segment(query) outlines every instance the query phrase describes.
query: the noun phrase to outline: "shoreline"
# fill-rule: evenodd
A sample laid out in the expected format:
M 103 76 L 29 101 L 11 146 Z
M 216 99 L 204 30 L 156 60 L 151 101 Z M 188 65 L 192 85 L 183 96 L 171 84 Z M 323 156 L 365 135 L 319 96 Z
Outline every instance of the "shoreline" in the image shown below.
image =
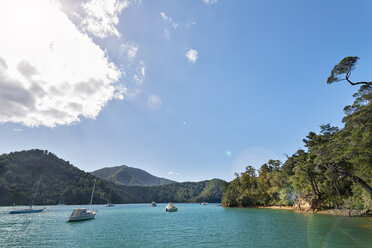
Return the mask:
M 294 210 L 293 207 L 287 206 L 258 206 L 253 208 L 271 209 L 275 209 L 288 210 Z
M 284 210 L 288 210 L 292 211 L 296 213 L 306 214 L 323 215 L 339 216 L 346 217 L 357 217 L 370 218 L 372 222 L 372 216 L 369 214 L 366 215 L 367 212 L 368 214 L 368 210 L 359 210 L 351 209 L 353 210 L 347 209 L 335 209 L 315 210 L 314 213 L 311 209 L 305 210 L 300 210 L 296 208 L 288 206 L 251 206 L 247 207 L 232 207 L 235 208 L 250 208 L 267 209 Z

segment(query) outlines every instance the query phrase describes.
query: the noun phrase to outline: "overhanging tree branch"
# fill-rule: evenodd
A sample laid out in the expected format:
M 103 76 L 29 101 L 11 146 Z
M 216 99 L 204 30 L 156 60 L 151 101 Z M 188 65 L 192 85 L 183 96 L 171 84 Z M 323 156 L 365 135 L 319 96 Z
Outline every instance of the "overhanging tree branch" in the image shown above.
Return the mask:
M 350 80 L 350 76 L 352 71 L 355 67 L 356 63 L 359 59 L 359 57 L 353 56 L 348 56 L 350 57 L 346 57 L 339 62 L 339 64 L 335 65 L 331 72 L 331 75 L 328 77 L 327 82 L 329 84 L 345 80 L 354 86 L 363 84 L 366 85 L 372 85 L 372 82 L 363 81 L 359 82 L 355 82 L 355 83 Z M 342 77 L 343 74 L 345 74 L 345 78 Z
M 334 170 L 335 170 L 343 175 L 348 177 L 354 182 L 360 184 L 360 186 L 364 188 L 369 194 L 372 199 L 372 187 L 367 184 L 364 180 L 357 176 L 347 171 L 346 171 L 339 167 L 333 164 L 333 166 Z
M 353 85 L 353 86 L 362 84 L 367 85 L 372 85 L 372 82 L 367 82 L 361 81 L 363 82 L 358 82 L 354 83 L 349 80 L 349 77 L 350 73 L 346 75 L 345 79 L 352 85 Z

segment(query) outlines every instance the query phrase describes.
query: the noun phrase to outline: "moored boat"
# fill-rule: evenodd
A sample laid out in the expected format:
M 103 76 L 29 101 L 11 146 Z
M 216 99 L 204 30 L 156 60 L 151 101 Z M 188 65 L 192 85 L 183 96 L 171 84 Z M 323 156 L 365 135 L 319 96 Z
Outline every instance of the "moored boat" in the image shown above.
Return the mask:
M 88 210 L 85 208 L 75 208 L 72 213 L 69 217 L 67 221 L 70 222 L 74 221 L 78 221 L 87 220 L 95 218 L 96 214 L 97 214 L 98 210 L 91 210 L 93 211 Z
M 68 217 L 67 222 L 79 221 L 86 220 L 94 219 L 98 211 L 99 210 L 91 210 L 84 208 L 74 208 L 70 216 Z M 90 203 L 90 207 L 92 204 L 92 202 L 95 188 L 96 180 L 95 178 Z
M 38 209 L 33 209 L 29 208 L 31 209 L 14 210 L 9 212 L 9 214 L 20 214 L 33 213 L 37 213 L 41 212 L 46 208 Z
M 106 207 L 115 207 L 115 204 L 109 203 L 104 206 Z
M 14 210 L 9 212 L 9 214 L 22 214 L 33 213 L 37 213 L 41 212 L 46 208 L 38 209 L 32 209 L 33 204 L 38 190 L 39 186 L 41 182 L 42 178 L 43 175 L 41 175 L 35 192 L 29 208 L 28 209 Z
M 171 202 L 169 203 L 168 203 L 165 209 L 166 209 L 166 212 L 176 212 L 178 209 L 175 205 L 174 206 L 172 202 Z
M 156 202 L 151 202 L 150 205 L 150 207 L 156 207 L 157 206 Z
M 208 205 L 208 203 L 206 202 L 201 202 L 200 205 Z

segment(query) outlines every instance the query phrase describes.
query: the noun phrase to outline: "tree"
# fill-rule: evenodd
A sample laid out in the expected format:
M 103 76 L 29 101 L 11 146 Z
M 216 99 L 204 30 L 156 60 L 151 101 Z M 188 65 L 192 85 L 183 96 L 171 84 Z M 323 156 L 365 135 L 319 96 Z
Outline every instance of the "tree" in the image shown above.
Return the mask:
M 372 100 L 372 85 L 363 85 L 354 96 L 356 98 L 353 105 L 344 107 L 346 115 L 343 120 L 345 126 L 338 136 L 337 140 L 335 140 L 344 151 L 338 159 L 333 162 L 336 170 L 343 175 L 348 177 L 367 191 L 372 200 L 372 187 L 370 186 L 372 182 Z M 352 170 L 342 166 L 342 162 L 350 163 Z
M 345 80 L 351 84 L 352 85 L 358 85 L 362 84 L 367 85 L 372 85 L 372 82 L 367 82 L 363 81 L 354 83 L 350 80 L 350 76 L 353 69 L 354 70 L 356 63 L 359 59 L 359 57 L 355 56 L 348 56 L 343 59 L 338 63 L 340 64 L 335 65 L 331 72 L 331 74 L 328 78 L 327 80 L 327 84 L 332 84 L 332 83 L 341 81 Z
M 236 175 L 235 179 L 223 189 L 223 198 L 228 206 L 253 206 L 292 205 L 297 197 L 310 203 L 312 209 L 345 207 L 351 209 L 371 209 L 372 203 L 372 82 L 351 82 L 350 77 L 352 71 L 355 67 L 358 57 L 346 57 L 337 65 L 333 69 L 326 83 L 331 83 L 346 80 L 352 85 L 360 85 L 359 91 L 354 94 L 355 100 L 353 104 L 344 108 L 345 116 L 342 121 L 346 125 L 342 128 L 334 127 L 329 124 L 320 126 L 320 133 L 310 132 L 304 140 L 305 150 L 301 149 L 291 156 L 287 156 L 287 160 L 282 164 L 277 160 L 270 160 L 261 166 L 257 175 L 253 167 L 247 166 L 246 171 Z

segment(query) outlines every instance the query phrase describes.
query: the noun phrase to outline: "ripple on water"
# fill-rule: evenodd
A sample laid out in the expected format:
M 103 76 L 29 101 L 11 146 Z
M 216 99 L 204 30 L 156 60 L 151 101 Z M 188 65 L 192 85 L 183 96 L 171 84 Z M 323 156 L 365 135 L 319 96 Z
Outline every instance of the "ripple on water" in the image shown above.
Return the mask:
M 66 223 L 67 217 L 75 206 L 49 206 L 45 212 L 36 214 L 14 215 L 9 215 L 8 211 L 12 208 L 0 207 L 0 247 L 148 247 L 152 246 L 163 247 L 303 247 L 369 247 L 372 242 L 372 220 L 362 218 L 348 218 L 333 216 L 296 214 L 290 211 L 266 209 L 226 209 L 213 204 L 202 206 L 198 204 L 176 204 L 179 208 L 178 212 L 172 213 L 165 213 L 165 204 L 160 204 L 156 207 L 151 208 L 146 204 L 127 204 L 109 208 L 102 206 L 93 206 L 99 210 L 96 219 L 88 221 L 73 223 Z

